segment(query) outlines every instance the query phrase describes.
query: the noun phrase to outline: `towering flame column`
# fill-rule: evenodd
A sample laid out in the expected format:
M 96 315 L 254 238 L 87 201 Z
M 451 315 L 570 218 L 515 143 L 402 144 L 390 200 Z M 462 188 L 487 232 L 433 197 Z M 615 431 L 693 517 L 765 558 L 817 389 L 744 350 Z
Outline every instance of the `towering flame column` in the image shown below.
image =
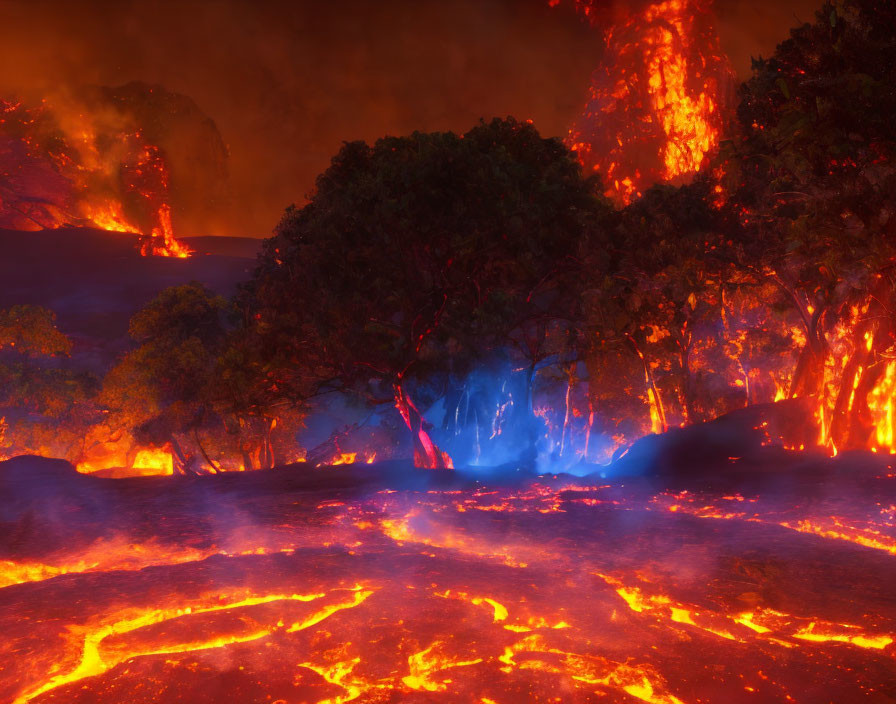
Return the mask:
M 704 0 L 667 0 L 637 5 L 629 16 L 605 32 L 606 52 L 601 66 L 594 71 L 584 112 L 569 131 L 568 145 L 576 150 L 585 168 L 601 174 L 610 197 L 625 205 L 655 182 L 682 182 L 705 166 L 707 154 L 718 146 L 728 106 L 732 103 L 734 79 L 727 59 L 721 51 L 709 3 Z M 594 23 L 599 22 L 595 0 L 575 0 L 580 11 Z M 550 0 L 555 6 L 561 0 Z

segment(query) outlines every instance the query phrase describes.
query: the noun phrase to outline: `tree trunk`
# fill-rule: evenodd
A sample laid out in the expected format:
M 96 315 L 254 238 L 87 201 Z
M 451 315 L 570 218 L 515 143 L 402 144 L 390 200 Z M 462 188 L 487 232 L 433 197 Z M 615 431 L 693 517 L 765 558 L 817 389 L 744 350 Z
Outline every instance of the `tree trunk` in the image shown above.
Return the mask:
M 567 386 L 565 396 L 565 409 L 559 456 L 563 457 L 566 447 L 567 438 L 569 433 L 570 419 L 571 412 L 570 399 L 573 386 L 574 372 L 574 367 L 569 367 L 565 369 L 567 377 Z
M 583 456 L 585 462 L 589 461 L 590 442 L 594 421 L 594 410 L 593 401 L 590 392 L 589 393 L 588 400 L 589 412 L 586 430 L 584 455 Z
M 453 464 L 449 455 L 438 448 L 430 437 L 424 425 L 424 419 L 410 397 L 403 388 L 400 380 L 394 387 L 396 407 L 411 432 L 414 449 L 414 463 L 417 467 L 429 469 L 453 469 Z
M 274 468 L 278 464 L 273 441 L 273 433 L 277 426 L 277 418 L 272 418 L 266 429 L 266 442 L 269 461 L 268 468 Z
M 524 400 L 522 426 L 524 438 L 524 447 L 520 454 L 520 461 L 534 468 L 538 453 L 537 447 L 538 437 L 538 426 L 534 412 L 534 392 L 535 364 L 533 360 L 526 370 L 524 380 Z
M 684 421 L 688 424 L 694 424 L 703 422 L 704 418 L 697 408 L 695 396 L 695 386 L 693 376 L 690 367 L 690 359 L 691 343 L 689 341 L 685 343 L 679 343 L 679 362 L 683 381 L 682 388 L 684 415 Z
M 665 433 L 668 429 L 665 411 L 651 370 L 646 360 L 644 360 L 645 373 L 652 412 L 656 414 L 656 420 L 658 427 L 654 428 L 654 432 Z M 652 414 L 652 423 L 653 421 L 653 413 Z
M 175 436 L 171 435 L 169 440 L 173 453 L 172 452 L 174 468 L 173 469 L 178 473 L 186 475 L 187 471 L 188 460 Z
M 891 344 L 893 337 L 892 321 L 893 299 L 889 279 L 882 278 L 871 294 L 864 325 L 858 326 L 854 339 L 854 356 L 859 358 L 858 378 L 852 382 L 852 402 L 848 411 L 848 419 L 844 441 L 844 447 L 849 449 L 868 448 L 872 447 L 872 437 L 876 429 L 875 420 L 867 398 L 880 382 L 891 361 L 881 356 Z
M 791 384 L 789 397 L 793 398 L 814 396 L 823 399 L 824 371 L 824 364 L 827 353 L 827 345 L 819 333 L 818 327 L 822 311 L 821 307 L 814 312 L 808 324 L 806 343 L 801 351 Z
M 275 465 L 273 453 L 272 433 L 276 423 L 275 419 L 270 423 L 265 422 L 261 442 L 261 446 L 259 450 L 259 462 L 260 468 L 267 469 L 272 469 Z
M 251 437 L 251 433 L 247 433 L 248 424 L 242 416 L 237 418 L 238 424 L 239 449 L 242 456 L 243 464 L 243 469 L 247 471 L 257 469 L 246 440 L 247 436 Z
M 209 457 L 198 435 L 198 430 L 194 428 L 194 438 L 197 445 L 206 462 L 215 473 L 220 473 L 221 471 L 220 467 Z
M 668 428 L 667 426 L 665 413 L 659 393 L 649 363 L 635 341 L 630 335 L 626 336 L 642 363 L 645 374 L 645 379 L 651 422 L 651 431 L 656 434 L 666 432 Z
M 855 390 L 854 402 L 850 412 L 849 433 L 846 439 L 845 446 L 850 449 L 869 449 L 872 445 L 872 436 L 876 429 L 873 416 L 868 403 L 868 396 L 880 380 L 887 368 L 887 360 L 879 359 L 868 367 L 864 369 Z
M 842 372 L 831 418 L 829 438 L 837 449 L 849 449 L 853 415 L 852 410 L 855 404 L 861 397 L 859 393 L 859 386 L 863 375 L 863 370 L 867 368 L 870 355 L 869 351 L 864 343 L 864 335 L 868 328 L 867 324 L 857 324 L 851 332 L 852 338 L 852 352 Z M 866 396 L 870 388 L 865 391 Z
M 465 385 L 457 389 L 452 383 L 451 387 L 447 393 L 444 401 L 446 412 L 442 426 L 442 430 L 455 435 L 459 435 L 461 406 L 466 395 Z

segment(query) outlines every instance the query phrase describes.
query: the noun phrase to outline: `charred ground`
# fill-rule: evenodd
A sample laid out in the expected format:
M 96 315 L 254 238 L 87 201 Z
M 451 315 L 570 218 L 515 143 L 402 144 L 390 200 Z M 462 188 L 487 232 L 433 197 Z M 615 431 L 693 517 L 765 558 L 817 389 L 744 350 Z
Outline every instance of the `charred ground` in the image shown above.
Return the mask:
M 397 464 L 309 470 L 297 467 L 222 477 L 98 479 L 24 458 L 0 465 L 3 484 L 0 620 L 4 625 L 3 697 L 15 702 L 220 701 L 221 696 L 244 701 L 388 702 L 429 701 L 643 701 L 661 704 L 719 699 L 735 702 L 887 701 L 896 694 L 891 688 L 896 610 L 888 584 L 896 577 L 892 465 L 870 456 L 830 460 L 789 453 L 718 467 L 693 482 L 648 477 L 491 477 L 463 472 L 421 475 Z

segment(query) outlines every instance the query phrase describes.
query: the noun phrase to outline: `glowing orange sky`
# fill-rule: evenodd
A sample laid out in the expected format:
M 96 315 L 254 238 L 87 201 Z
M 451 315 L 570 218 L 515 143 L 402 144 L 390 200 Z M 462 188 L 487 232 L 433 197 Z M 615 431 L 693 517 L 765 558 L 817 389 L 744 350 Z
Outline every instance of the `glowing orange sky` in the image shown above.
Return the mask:
M 204 234 L 267 236 L 288 203 L 301 202 L 342 142 L 421 130 L 468 130 L 479 118 L 508 115 L 533 119 L 544 135 L 563 135 L 582 107 L 591 72 L 601 57 L 599 34 L 581 22 L 570 8 L 550 8 L 545 0 L 462 0 L 370 2 L 366 0 L 249 3 L 236 0 L 168 2 L 87 2 L 0 0 L 0 65 L 16 68 L 0 74 L 0 91 L 46 93 L 79 83 L 120 84 L 136 79 L 158 84 L 191 97 L 218 125 L 231 154 L 232 203 L 222 205 L 221 216 Z M 769 53 L 791 25 L 811 19 L 815 0 L 717 0 L 722 41 L 740 75 L 748 75 L 750 54 Z

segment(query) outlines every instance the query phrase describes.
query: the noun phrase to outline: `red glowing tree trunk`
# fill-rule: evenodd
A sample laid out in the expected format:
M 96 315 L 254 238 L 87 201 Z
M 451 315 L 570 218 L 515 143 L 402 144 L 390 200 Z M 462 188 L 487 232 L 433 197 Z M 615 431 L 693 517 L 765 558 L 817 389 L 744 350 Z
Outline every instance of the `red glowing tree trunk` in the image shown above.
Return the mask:
M 810 316 L 804 308 L 800 308 L 807 333 L 807 340 L 800 354 L 791 385 L 790 398 L 815 398 L 816 415 L 819 425 L 819 443 L 835 450 L 876 448 L 877 442 L 889 449 L 892 444 L 887 438 L 875 440 L 881 422 L 885 429 L 892 415 L 888 398 L 893 395 L 887 377 L 891 374 L 889 353 L 894 337 L 892 314 L 894 300 L 890 281 L 880 276 L 878 281 L 864 296 L 836 306 L 819 305 Z
M 220 473 L 222 468 L 209 456 L 199 436 L 198 429 L 194 428 L 193 433 L 196 444 L 199 449 L 202 456 L 205 460 L 208 467 L 216 473 Z
M 571 397 L 573 388 L 576 382 L 575 373 L 575 365 L 565 365 L 564 372 L 567 378 L 566 389 L 564 401 L 565 407 L 563 425 L 561 434 L 560 455 L 562 457 L 566 449 L 567 442 L 571 432 L 570 428 L 572 411 Z
M 453 469 L 453 464 L 451 458 L 448 454 L 440 450 L 432 440 L 424 426 L 424 419 L 410 397 L 399 382 L 394 386 L 396 407 L 401 415 L 412 434 L 414 449 L 414 462 L 415 466 L 428 469 Z
M 790 398 L 813 396 L 821 397 L 823 393 L 824 375 L 824 362 L 828 352 L 828 346 L 820 327 L 821 317 L 825 309 L 820 306 L 809 316 L 804 314 L 807 341 L 800 353 L 790 390 Z
M 181 474 L 185 475 L 194 474 L 194 469 L 195 463 L 191 455 L 186 454 L 176 436 L 173 433 L 170 437 L 167 445 L 164 449 L 171 452 L 173 460 L 173 470 L 175 474 Z
M 665 433 L 668 429 L 665 412 L 659 391 L 656 385 L 653 373 L 649 362 L 640 348 L 634 339 L 631 335 L 626 335 L 626 338 L 629 342 L 641 361 L 644 371 L 648 405 L 650 414 L 651 424 L 651 431 L 656 434 Z

